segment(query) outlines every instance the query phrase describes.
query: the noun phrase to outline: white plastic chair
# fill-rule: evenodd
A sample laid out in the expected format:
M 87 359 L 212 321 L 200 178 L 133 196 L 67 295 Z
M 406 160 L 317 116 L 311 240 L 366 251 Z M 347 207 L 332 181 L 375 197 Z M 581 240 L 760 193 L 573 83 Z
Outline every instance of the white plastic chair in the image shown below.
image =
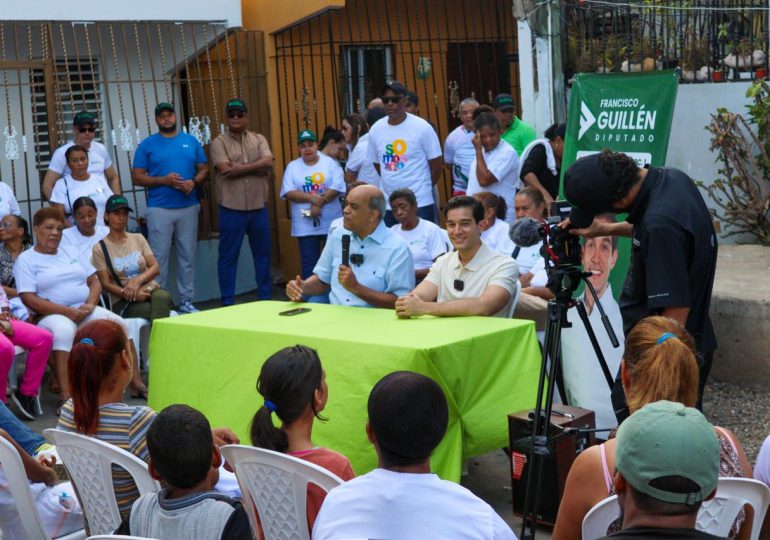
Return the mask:
M 741 478 L 720 478 L 718 485 L 716 496 L 712 499 L 703 503 L 697 517 L 696 528 L 717 536 L 727 536 L 736 517 L 744 505 L 750 505 L 754 511 L 750 540 L 758 540 L 764 518 L 770 501 L 770 489 L 763 483 L 757 480 Z M 744 522 L 743 526 L 747 526 L 748 522 Z
M 744 505 L 750 505 L 754 511 L 750 540 L 758 540 L 762 525 L 770 500 L 770 489 L 760 481 L 742 478 L 719 478 L 717 492 L 714 498 L 703 503 L 699 510 L 696 523 L 696 529 L 716 536 L 727 537 L 735 519 Z M 590 540 L 606 536 L 608 527 L 621 515 L 617 496 L 613 495 L 596 504 L 585 516 L 582 525 L 582 540 Z M 745 521 L 743 526 L 749 525 Z
M 89 531 L 93 534 L 109 534 L 116 530 L 121 523 L 121 519 L 114 490 L 111 465 L 115 464 L 122 468 L 132 476 L 140 494 L 160 490 L 160 484 L 149 475 L 146 463 L 128 452 L 113 445 L 88 436 L 54 429 L 47 429 L 43 431 L 45 438 L 55 446 L 75 487 L 88 524 Z
M 607 536 L 607 531 L 609 527 L 615 520 L 619 518 L 621 513 L 617 495 L 612 495 L 593 506 L 585 516 L 582 523 L 582 540 L 592 540 Z
M 20 455 L 14 446 L 4 438 L 0 437 L 0 464 L 7 479 L 11 494 L 18 511 L 20 519 L 29 540 L 51 540 L 40 518 L 35 501 L 33 497 Z M 57 538 L 61 540 L 81 540 L 87 537 L 85 530 L 81 530 Z
M 149 337 L 151 326 L 150 320 L 142 318 L 124 318 L 123 320 L 126 326 L 129 337 L 134 343 L 141 364 L 141 360 L 144 359 L 145 370 L 149 363 L 149 358 L 147 357 L 149 349 Z
M 258 531 L 258 523 L 253 511 L 255 504 L 259 515 L 259 521 L 266 540 L 307 540 L 311 537 L 307 522 L 306 505 L 308 484 L 315 484 L 326 492 L 343 483 L 342 479 L 320 466 L 282 453 L 241 445 L 227 445 L 220 449 L 225 459 L 234 469 L 244 497 L 244 503 L 253 529 Z
M 517 279 L 515 282 L 515 289 L 513 297 L 512 305 L 511 305 L 509 317 L 512 318 L 515 312 L 517 304 L 521 294 L 522 289 L 521 282 Z

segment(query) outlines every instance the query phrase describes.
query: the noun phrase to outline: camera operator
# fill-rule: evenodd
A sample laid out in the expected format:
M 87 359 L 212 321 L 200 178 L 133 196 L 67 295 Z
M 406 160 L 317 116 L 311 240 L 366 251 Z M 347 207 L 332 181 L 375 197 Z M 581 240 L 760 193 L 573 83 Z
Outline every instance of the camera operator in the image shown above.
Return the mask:
M 565 195 L 573 206 L 568 225 L 574 227 L 571 232 L 587 237 L 614 235 L 632 237 L 631 263 L 620 299 L 620 307 L 626 336 L 638 321 L 650 315 L 663 315 L 684 324 L 695 339 L 701 362 L 698 396 L 698 407 L 702 404 L 703 389 L 710 369 L 717 341 L 708 315 L 717 257 L 717 239 L 707 207 L 695 184 L 687 175 L 676 169 L 655 167 L 639 168 L 631 157 L 605 149 L 600 153 L 578 159 L 566 172 L 564 180 Z M 602 223 L 594 220 L 595 215 L 608 212 L 629 212 L 626 222 Z M 616 380 L 612 403 L 617 411 L 625 402 L 620 381 Z

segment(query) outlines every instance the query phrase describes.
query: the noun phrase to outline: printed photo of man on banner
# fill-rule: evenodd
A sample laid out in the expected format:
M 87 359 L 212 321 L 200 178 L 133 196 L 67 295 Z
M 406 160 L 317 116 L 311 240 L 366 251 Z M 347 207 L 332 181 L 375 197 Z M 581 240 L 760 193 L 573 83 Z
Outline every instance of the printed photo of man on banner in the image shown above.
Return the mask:
M 577 74 L 571 90 L 562 167 L 562 175 L 576 159 L 599 152 L 606 148 L 629 155 L 642 167 L 646 165 L 661 166 L 665 165 L 678 81 L 675 71 L 617 74 Z M 624 332 L 618 300 L 627 274 L 630 256 L 630 238 L 598 237 L 583 240 L 582 263 L 584 271 L 595 273 L 590 279 L 619 341 L 619 348 L 613 348 L 590 294 L 580 289 L 576 293 L 585 304 L 589 319 L 604 357 L 613 376 L 617 374 L 623 354 Z M 605 379 L 586 330 L 575 309 L 571 308 L 567 315 L 573 327 L 562 331 L 562 368 L 567 404 L 596 411 L 596 428 L 609 430 L 618 424 L 611 401 L 611 391 Z M 623 221 L 625 215 L 605 214 L 595 219 Z M 599 439 L 606 439 L 610 431 L 596 433 Z

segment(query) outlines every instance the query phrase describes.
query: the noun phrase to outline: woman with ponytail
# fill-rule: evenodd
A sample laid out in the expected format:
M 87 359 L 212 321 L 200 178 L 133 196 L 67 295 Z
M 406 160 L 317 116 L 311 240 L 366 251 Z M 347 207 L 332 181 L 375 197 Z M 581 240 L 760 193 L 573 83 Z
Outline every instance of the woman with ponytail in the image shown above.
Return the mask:
M 328 388 L 325 381 L 325 374 L 316 350 L 297 344 L 274 353 L 263 365 L 257 383 L 257 391 L 264 397 L 264 402 L 254 415 L 251 425 L 251 439 L 254 446 L 287 454 L 310 462 L 325 468 L 345 481 L 352 479 L 355 475 L 348 459 L 339 453 L 313 444 L 311 436 L 314 420 L 326 421 L 320 414 L 325 407 L 328 397 Z M 311 530 L 326 493 L 315 485 L 308 485 L 307 513 L 309 529 Z M 280 427 L 275 427 L 273 416 L 280 422 Z
M 627 335 L 621 370 L 621 378 L 631 414 L 648 404 L 662 400 L 677 402 L 694 408 L 697 397 L 699 371 L 693 340 L 683 326 L 670 318 L 655 316 L 643 319 Z M 616 439 L 612 436 L 606 443 L 589 448 L 577 457 L 569 473 L 552 538 L 556 540 L 580 540 L 582 519 L 594 505 L 614 493 L 612 482 L 615 466 Z M 720 443 L 720 477 L 752 478 L 752 470 L 740 443 L 728 429 L 715 426 L 715 431 Z M 730 538 L 750 538 L 750 527 L 741 527 L 751 509 L 739 514 L 730 533 Z
M 130 405 L 123 402 L 124 393 L 131 380 L 134 367 L 125 330 L 121 325 L 111 320 L 95 320 L 80 327 L 75 336 L 68 360 L 68 377 L 73 397 L 63 405 L 57 428 L 63 430 L 91 436 L 127 451 L 146 462 L 150 459 L 146 441 L 146 434 L 157 413 L 145 405 Z M 113 480 L 118 506 L 123 519 L 129 515 L 132 504 L 140 496 L 134 482 L 128 473 L 117 467 L 113 467 Z M 239 443 L 237 437 L 227 428 L 212 429 L 213 438 L 217 446 Z

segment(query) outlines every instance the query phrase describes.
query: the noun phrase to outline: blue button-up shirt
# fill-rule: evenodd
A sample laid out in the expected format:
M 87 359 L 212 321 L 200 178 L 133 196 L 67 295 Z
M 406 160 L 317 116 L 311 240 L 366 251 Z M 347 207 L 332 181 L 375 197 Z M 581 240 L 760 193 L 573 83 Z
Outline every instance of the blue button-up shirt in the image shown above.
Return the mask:
M 412 257 L 407 244 L 395 233 L 390 230 L 381 222 L 372 234 L 362 239 L 355 234 L 341 227 L 337 228 L 330 234 L 314 271 L 320 280 L 330 285 L 330 304 L 363 307 L 374 307 L 347 290 L 339 283 L 338 276 L 339 267 L 342 263 L 342 235 L 349 234 L 351 238 L 350 247 L 351 261 L 350 265 L 359 283 L 375 291 L 393 294 L 397 296 L 405 294 L 415 287 L 415 272 Z M 363 263 L 353 264 L 353 256 L 358 254 L 363 255 Z

